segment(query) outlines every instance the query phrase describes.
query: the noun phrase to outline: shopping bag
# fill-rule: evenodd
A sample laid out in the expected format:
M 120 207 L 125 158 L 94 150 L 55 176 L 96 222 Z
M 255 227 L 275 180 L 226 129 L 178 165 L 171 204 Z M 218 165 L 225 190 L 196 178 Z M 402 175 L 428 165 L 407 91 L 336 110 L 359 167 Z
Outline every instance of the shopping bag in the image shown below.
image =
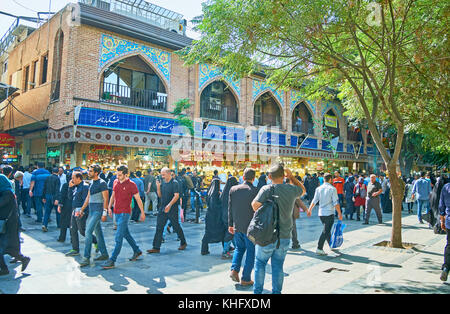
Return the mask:
M 346 226 L 345 224 L 341 224 L 343 223 L 339 220 L 333 227 L 332 232 L 330 247 L 333 249 L 340 247 L 343 243 L 343 231 Z

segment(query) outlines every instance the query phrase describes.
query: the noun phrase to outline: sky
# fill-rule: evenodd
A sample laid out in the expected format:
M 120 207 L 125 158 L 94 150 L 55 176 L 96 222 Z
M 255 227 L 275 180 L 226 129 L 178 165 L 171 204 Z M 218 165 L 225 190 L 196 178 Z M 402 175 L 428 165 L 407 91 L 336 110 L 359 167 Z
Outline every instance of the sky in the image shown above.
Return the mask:
M 75 0 L 0 0 L 0 11 L 6 12 L 18 16 L 37 17 L 37 12 L 47 12 L 51 8 L 50 12 L 57 12 L 70 2 L 75 3 L 79 1 Z M 187 36 L 195 39 L 199 39 L 199 35 L 191 30 L 192 26 L 190 22 L 192 18 L 201 14 L 202 10 L 201 4 L 205 0 L 146 0 L 148 2 L 176 12 L 183 15 L 188 22 Z M 14 18 L 0 14 L 0 38 L 4 35 L 15 20 Z M 33 24 L 29 24 L 21 21 L 21 23 L 33 26 Z

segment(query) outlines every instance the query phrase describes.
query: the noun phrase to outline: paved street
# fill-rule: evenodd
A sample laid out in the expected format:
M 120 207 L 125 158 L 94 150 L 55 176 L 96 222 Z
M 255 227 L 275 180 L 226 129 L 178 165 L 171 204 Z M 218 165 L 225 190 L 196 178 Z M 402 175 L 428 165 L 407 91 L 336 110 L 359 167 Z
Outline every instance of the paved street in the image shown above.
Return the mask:
M 228 277 L 231 261 L 221 259 L 221 244 L 210 244 L 210 256 L 200 256 L 200 244 L 204 229 L 204 224 L 183 223 L 183 227 L 188 243 L 187 251 L 177 251 L 179 244 L 176 234 L 168 234 L 159 255 L 144 254 L 138 262 L 127 261 L 132 254 L 131 248 L 125 243 L 114 270 L 102 270 L 99 264 L 80 269 L 77 262 L 81 257 L 65 257 L 64 253 L 70 249 L 69 236 L 65 244 L 56 241 L 59 231 L 54 224 L 54 216 L 48 233 L 42 233 L 40 225 L 34 224 L 33 219 L 23 218 L 26 231 L 23 235 L 23 253 L 33 259 L 25 273 L 20 273 L 20 263 L 9 267 L 12 274 L 0 278 L 0 292 L 9 294 L 50 293 L 96 293 L 207 294 L 250 294 L 253 290 L 234 283 Z M 384 214 L 384 225 L 376 225 L 376 215 L 371 216 L 371 225 L 365 226 L 356 221 L 345 221 L 347 227 L 344 233 L 345 240 L 340 255 L 333 254 L 320 258 L 314 254 L 321 227 L 316 211 L 309 220 L 303 212 L 296 224 L 302 249 L 288 252 L 284 270 L 286 274 L 283 292 L 287 294 L 308 293 L 347 293 L 351 294 L 374 293 L 450 293 L 450 285 L 439 280 L 445 242 L 445 236 L 435 234 L 425 225 L 420 225 L 415 215 L 405 215 L 403 221 L 403 242 L 418 244 L 414 250 L 398 250 L 372 246 L 390 238 L 391 224 L 390 214 Z M 130 229 L 142 251 L 152 248 L 156 217 L 148 217 L 145 223 L 131 224 Z M 114 244 L 114 233 L 111 220 L 103 224 L 108 249 L 111 254 Z M 270 293 L 271 286 L 270 265 L 268 266 L 264 293 Z M 324 249 L 330 253 L 327 244 Z M 84 248 L 83 238 L 80 249 Z

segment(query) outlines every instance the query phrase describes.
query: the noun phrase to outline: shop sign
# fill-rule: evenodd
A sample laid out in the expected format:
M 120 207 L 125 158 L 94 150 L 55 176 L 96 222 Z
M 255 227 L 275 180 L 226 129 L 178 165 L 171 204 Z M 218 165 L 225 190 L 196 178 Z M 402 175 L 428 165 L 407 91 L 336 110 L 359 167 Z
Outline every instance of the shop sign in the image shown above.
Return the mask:
M 3 159 L 2 157 L 3 162 L 9 163 L 10 162 L 18 162 L 18 155 L 14 155 L 7 154 L 3 155 Z
M 62 152 L 58 149 L 56 149 L 48 148 L 47 151 L 47 158 L 55 158 L 60 157 L 61 153 Z
M 12 136 L 6 133 L 0 133 L 0 147 L 15 147 L 16 143 L 15 141 L 15 137 Z
M 112 151 L 112 146 L 108 145 L 92 145 L 91 148 L 91 152 L 102 151 Z
M 337 118 L 336 116 L 324 115 L 325 126 L 331 127 L 333 128 L 337 128 L 338 126 L 337 122 Z
M 259 132 L 256 130 L 252 130 L 251 135 L 252 143 L 258 144 L 271 145 L 286 146 L 286 136 L 285 134 L 281 134 L 269 132 Z

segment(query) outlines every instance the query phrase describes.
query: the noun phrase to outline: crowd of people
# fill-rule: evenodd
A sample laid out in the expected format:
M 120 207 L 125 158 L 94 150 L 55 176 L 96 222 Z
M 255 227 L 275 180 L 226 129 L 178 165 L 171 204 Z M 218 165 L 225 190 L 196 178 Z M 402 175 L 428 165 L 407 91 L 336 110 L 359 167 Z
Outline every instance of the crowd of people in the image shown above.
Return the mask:
M 326 255 L 324 244 L 331 241 L 331 231 L 335 218 L 361 221 L 361 212 L 363 224 L 369 224 L 370 212 L 375 209 L 378 222 L 382 224 L 382 212 L 390 212 L 392 208 L 389 178 L 383 173 L 376 175 L 345 173 L 343 177 L 337 170 L 333 175 L 329 173 L 307 174 L 302 178 L 279 164 L 273 165 L 267 173 L 262 173 L 257 179 L 255 169 L 246 168 L 241 175 L 221 174 L 216 170 L 208 188 L 204 191 L 204 179 L 194 170 L 187 168 L 177 172 L 168 168 L 147 171 L 145 175 L 140 171 L 132 172 L 125 166 L 118 167 L 116 171 L 107 173 L 98 165 L 91 165 L 86 173 L 83 169 L 45 168 L 43 163 L 37 163 L 37 170 L 32 167 L 14 169 L 10 166 L 3 166 L 0 178 L 0 220 L 6 221 L 6 233 L 0 233 L 0 276 L 9 273 L 3 256 L 7 254 L 14 258 L 13 262 L 21 262 L 24 271 L 31 259 L 21 254 L 20 232 L 26 231 L 22 228 L 20 215 L 32 218 L 30 209 L 34 208 L 35 222 L 42 225 L 42 232 L 47 232 L 52 212 L 55 211 L 56 225 L 60 229 L 58 241 L 65 242 L 69 229 L 72 248 L 65 256 L 77 256 L 81 255 L 79 235 L 85 238 L 80 267 L 86 267 L 92 263 L 92 246 L 98 254 L 93 261 L 102 261 L 102 269 L 114 268 L 125 239 L 134 251 L 129 261 L 136 261 L 143 253 L 130 232 L 129 222 L 139 223 L 145 221 L 147 215 L 156 215 L 156 229 L 152 249 L 147 250 L 147 254 L 160 254 L 165 232 L 175 232 L 180 242 L 179 251 L 186 250 L 187 243 L 182 226 L 189 210 L 195 214 L 194 222 L 199 223 L 202 211 L 206 209 L 205 222 L 205 232 L 201 244 L 201 255 L 208 255 L 210 243 L 222 243 L 222 259 L 231 259 L 230 279 L 245 286 L 252 286 L 256 294 L 262 293 L 266 266 L 271 258 L 273 293 L 281 293 L 284 278 L 283 263 L 291 242 L 293 249 L 300 249 L 295 221 L 303 210 L 309 218 L 316 207 L 323 227 L 317 246 L 316 255 Z M 404 183 L 404 199 L 408 213 L 413 213 L 413 204 L 417 202 L 417 213 L 420 224 L 425 219 L 437 233 L 444 233 L 449 226 L 450 186 L 448 178 L 441 176 L 436 179 L 429 173 L 423 173 L 412 178 L 401 178 Z M 255 214 L 275 194 L 279 211 L 279 243 L 262 246 L 251 242 L 246 232 Z M 106 220 L 108 215 L 114 219 L 115 245 L 112 254 L 108 253 L 101 222 Z M 446 281 L 450 266 L 448 232 L 441 278 Z M 241 277 L 240 271 L 244 254 L 246 256 Z M 254 268 L 254 281 L 250 280 Z

